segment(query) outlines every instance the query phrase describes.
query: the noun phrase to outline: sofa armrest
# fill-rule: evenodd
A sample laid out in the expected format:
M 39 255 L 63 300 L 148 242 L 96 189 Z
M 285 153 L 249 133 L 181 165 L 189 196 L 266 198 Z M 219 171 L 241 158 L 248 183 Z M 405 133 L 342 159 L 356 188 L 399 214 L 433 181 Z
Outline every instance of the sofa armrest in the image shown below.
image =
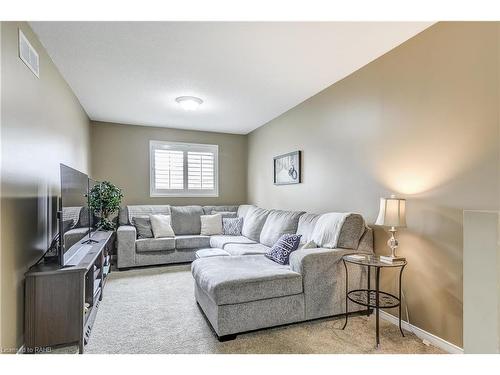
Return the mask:
M 135 227 L 130 225 L 122 225 L 117 230 L 117 258 L 118 268 L 130 267 L 135 265 L 135 244 L 137 236 Z
M 366 227 L 365 231 L 361 238 L 359 242 L 358 249 L 359 252 L 364 252 L 373 253 L 374 249 L 374 240 L 373 229 L 369 227 Z
M 345 255 L 357 253 L 357 250 L 338 248 L 333 249 L 325 248 L 311 248 L 307 249 L 300 249 L 291 253 L 290 258 L 290 266 L 291 270 L 301 273 L 304 277 L 309 277 L 322 276 L 320 274 L 331 269 L 331 267 L 340 262 Z
M 290 256 L 290 269 L 301 274 L 303 279 L 303 288 L 305 297 L 306 315 L 306 319 L 312 319 L 340 314 L 345 311 L 345 272 L 342 260 L 342 256 L 358 252 L 356 250 L 339 248 L 335 249 L 317 248 L 310 249 L 302 249 L 292 252 Z M 362 283 L 362 272 L 361 267 L 355 267 L 357 269 L 349 270 L 350 288 L 361 287 Z

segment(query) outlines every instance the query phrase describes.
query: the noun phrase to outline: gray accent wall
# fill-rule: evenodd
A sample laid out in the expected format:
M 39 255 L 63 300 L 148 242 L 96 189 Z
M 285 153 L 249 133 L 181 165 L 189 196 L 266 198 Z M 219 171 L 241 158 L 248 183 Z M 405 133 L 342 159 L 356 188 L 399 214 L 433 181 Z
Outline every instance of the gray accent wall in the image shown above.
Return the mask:
M 91 145 L 93 177 L 99 180 L 108 180 L 123 188 L 124 196 L 123 205 L 147 204 L 200 205 L 237 204 L 246 203 L 247 136 L 239 135 L 144 126 L 126 125 L 91 121 Z M 195 143 L 219 145 L 219 197 L 186 198 L 170 197 L 150 197 L 149 140 Z
M 89 171 L 89 120 L 76 97 L 59 72 L 27 23 L 23 22 L 1 22 L 1 173 L 0 276 L 0 349 L 4 352 L 14 352 L 23 342 L 23 325 L 24 307 L 23 303 L 24 273 L 43 253 L 56 229 L 48 218 L 51 202 L 55 205 L 55 199 L 51 199 L 59 194 L 59 163 L 64 163 L 85 172 Z M 18 56 L 18 31 L 19 27 L 40 55 L 40 78 L 35 77 Z
M 319 213 L 329 211 L 352 211 L 362 213 L 371 224 L 375 221 L 380 198 L 394 193 L 407 199 L 407 228 L 398 232 L 400 243 L 399 253 L 409 259 L 403 282 L 411 323 L 456 345 L 462 346 L 463 308 L 462 288 L 463 236 L 463 209 L 499 209 L 499 120 L 498 113 L 499 93 L 499 23 L 445 23 L 436 24 L 393 50 L 251 133 L 248 140 L 248 202 L 266 208 L 302 210 Z M 303 183 L 297 185 L 273 186 L 273 156 L 302 149 Z M 375 233 L 376 253 L 386 254 L 390 251 L 386 244 L 389 235 L 378 227 Z M 395 280 L 388 271 L 383 278 L 383 288 L 395 290 Z

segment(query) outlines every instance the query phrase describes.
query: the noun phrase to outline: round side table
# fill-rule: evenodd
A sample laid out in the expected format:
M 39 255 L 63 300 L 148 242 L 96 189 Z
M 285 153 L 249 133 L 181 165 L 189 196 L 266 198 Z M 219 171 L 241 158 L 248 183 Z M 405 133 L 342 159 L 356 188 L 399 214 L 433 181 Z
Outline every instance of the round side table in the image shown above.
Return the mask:
M 398 307 L 399 330 L 404 338 L 404 334 L 401 325 L 401 288 L 402 274 L 407 262 L 405 261 L 397 261 L 390 263 L 381 261 L 379 256 L 371 255 L 347 255 L 342 258 L 346 273 L 346 296 L 345 305 L 346 303 L 345 322 L 342 329 L 345 329 L 348 321 L 348 302 L 350 301 L 359 305 L 367 307 L 367 313 L 371 308 L 375 309 L 376 315 L 376 347 L 380 348 L 379 331 L 379 309 L 393 308 Z M 398 296 L 386 292 L 380 291 L 380 272 L 382 268 L 396 268 L 400 268 L 399 277 L 399 292 Z M 359 289 L 349 290 L 349 276 L 347 263 L 359 266 L 366 266 L 368 273 L 366 289 Z M 374 268 L 376 273 L 375 282 L 375 289 L 371 289 L 370 285 L 371 279 L 371 269 Z

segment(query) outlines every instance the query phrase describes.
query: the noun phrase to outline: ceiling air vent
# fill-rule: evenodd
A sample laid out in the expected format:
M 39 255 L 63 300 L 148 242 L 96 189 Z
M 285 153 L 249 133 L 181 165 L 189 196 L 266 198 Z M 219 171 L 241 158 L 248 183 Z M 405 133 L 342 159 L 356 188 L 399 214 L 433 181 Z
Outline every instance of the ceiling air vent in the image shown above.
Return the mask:
M 39 56 L 38 54 L 21 30 L 19 28 L 19 55 L 21 59 L 34 74 L 39 78 Z

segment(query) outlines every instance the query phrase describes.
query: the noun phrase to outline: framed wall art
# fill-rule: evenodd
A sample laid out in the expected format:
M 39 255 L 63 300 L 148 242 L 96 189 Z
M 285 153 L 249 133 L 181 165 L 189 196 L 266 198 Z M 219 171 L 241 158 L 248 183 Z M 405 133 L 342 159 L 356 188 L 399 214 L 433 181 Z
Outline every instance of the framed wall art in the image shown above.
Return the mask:
M 289 153 L 277 156 L 273 158 L 274 168 L 274 184 L 279 185 L 296 184 L 301 182 L 301 151 L 295 151 Z

